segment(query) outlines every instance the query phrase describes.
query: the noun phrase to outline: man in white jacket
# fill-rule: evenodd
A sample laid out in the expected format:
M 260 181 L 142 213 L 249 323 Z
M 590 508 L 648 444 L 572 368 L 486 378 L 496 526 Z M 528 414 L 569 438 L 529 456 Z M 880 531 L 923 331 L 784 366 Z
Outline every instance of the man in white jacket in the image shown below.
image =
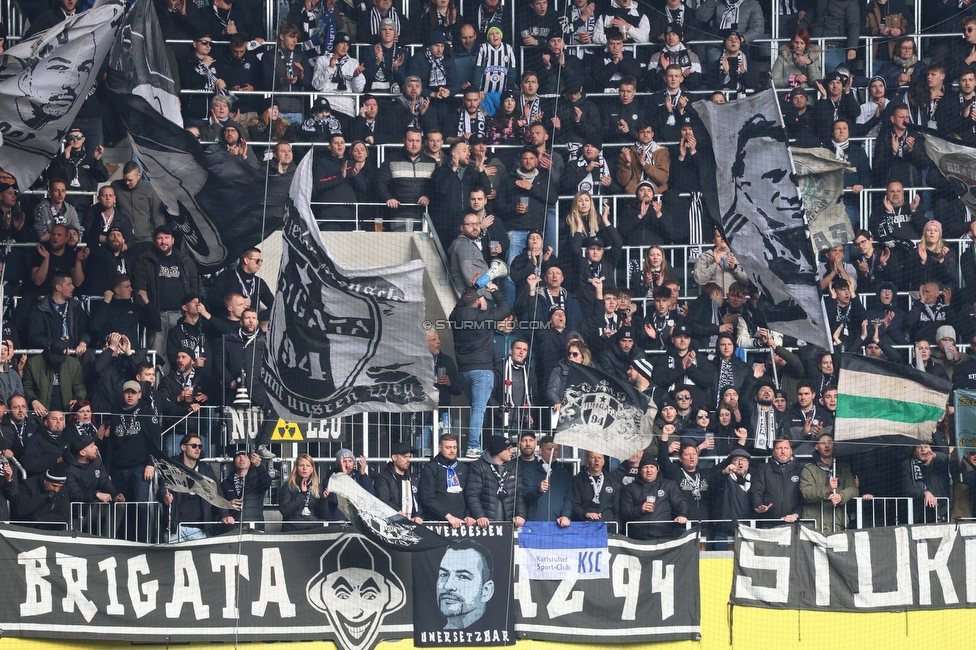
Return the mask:
M 356 100 L 354 95 L 364 92 L 366 80 L 363 74 L 365 66 L 348 54 L 352 38 L 342 32 L 337 32 L 333 44 L 333 52 L 316 58 L 313 62 L 314 70 L 312 85 L 317 90 L 329 93 L 330 103 L 333 109 L 350 117 L 356 117 Z

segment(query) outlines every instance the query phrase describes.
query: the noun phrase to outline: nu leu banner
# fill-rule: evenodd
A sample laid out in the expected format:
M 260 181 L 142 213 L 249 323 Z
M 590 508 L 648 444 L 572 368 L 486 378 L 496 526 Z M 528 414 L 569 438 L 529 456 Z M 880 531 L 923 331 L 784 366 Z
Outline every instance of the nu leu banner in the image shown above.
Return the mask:
M 800 525 L 759 530 L 740 525 L 737 532 L 733 583 L 731 599 L 732 604 L 758 607 L 834 611 L 895 611 L 976 607 L 976 523 L 961 523 L 888 527 L 847 531 L 826 536 Z
M 606 580 L 531 580 L 512 568 L 511 526 L 436 531 L 452 540 L 451 546 L 431 552 L 436 562 L 423 563 L 416 554 L 387 550 L 349 528 L 327 528 L 307 533 L 230 535 L 174 545 L 150 545 L 0 525 L 0 568 L 5 580 L 0 595 L 0 626 L 5 636 L 173 643 L 218 641 L 333 640 L 341 650 L 371 650 L 382 640 L 414 638 L 416 578 L 421 567 L 432 573 L 423 577 L 426 614 L 442 612 L 438 634 L 427 634 L 427 645 L 437 645 L 464 632 L 460 645 L 508 644 L 519 638 L 630 642 L 696 638 L 699 632 L 698 542 L 696 532 L 665 542 L 637 542 L 612 535 L 608 542 L 610 558 L 577 557 L 575 570 L 585 572 L 603 566 L 609 570 Z M 487 611 L 514 612 L 514 638 L 508 625 L 461 625 L 476 591 L 489 605 Z M 484 561 L 474 557 L 471 549 L 488 549 L 493 565 L 491 599 L 483 583 L 477 590 L 463 590 L 451 583 L 481 577 Z M 503 554 L 497 543 L 506 540 L 509 552 Z M 478 571 L 464 570 L 473 559 Z

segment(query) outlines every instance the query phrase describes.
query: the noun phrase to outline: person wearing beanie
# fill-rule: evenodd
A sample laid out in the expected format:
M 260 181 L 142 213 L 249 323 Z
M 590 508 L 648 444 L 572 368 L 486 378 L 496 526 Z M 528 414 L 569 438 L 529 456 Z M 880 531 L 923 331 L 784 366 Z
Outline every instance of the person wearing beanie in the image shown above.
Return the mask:
M 349 54 L 350 45 L 352 40 L 348 34 L 340 31 L 336 33 L 332 46 L 332 52 L 316 58 L 312 60 L 314 68 L 312 83 L 314 89 L 328 93 L 333 110 L 351 120 L 356 114 L 356 94 L 362 93 L 366 88 L 365 66 Z
M 564 194 L 574 194 L 578 192 L 587 192 L 593 197 L 622 193 L 622 188 L 615 182 L 616 172 L 616 160 L 608 160 L 603 153 L 603 142 L 601 133 L 597 132 L 588 135 L 581 150 L 582 155 L 576 160 L 575 168 L 571 162 L 562 180 Z M 598 212 L 600 207 L 600 201 L 595 199 Z
M 238 447 L 234 452 L 234 468 L 232 473 L 220 482 L 220 489 L 223 497 L 241 508 L 237 510 L 220 510 L 217 515 L 224 525 L 257 522 L 257 530 L 264 530 L 264 518 L 263 505 L 264 497 L 271 484 L 272 477 L 268 470 L 261 466 L 261 455 L 244 447 Z
M 71 502 L 93 503 L 98 502 L 106 503 L 124 501 L 124 497 L 112 484 L 108 471 L 101 458 L 94 437 L 87 435 L 76 438 L 62 455 L 62 459 L 66 467 L 66 481 L 64 489 L 67 493 Z
M 888 118 L 889 113 L 894 104 L 888 97 L 888 86 L 884 78 L 880 76 L 874 76 L 868 82 L 868 100 L 860 105 L 860 114 L 856 119 L 856 125 L 853 130 L 854 135 L 864 135 L 873 139 L 877 136 L 879 128 Z M 914 90 L 910 89 L 908 96 L 911 103 Z M 928 97 L 924 103 L 928 105 Z M 943 84 L 940 80 L 939 87 Z M 927 107 L 925 113 L 929 113 Z
M 375 478 L 374 485 L 376 497 L 401 514 L 419 524 L 423 522 L 423 511 L 419 492 L 420 480 L 420 470 L 410 463 L 416 451 L 409 442 L 396 442 L 391 445 L 391 459 L 384 468 Z
M 603 372 L 618 379 L 622 379 L 627 376 L 629 368 L 640 352 L 635 343 L 636 334 L 633 328 L 629 326 L 621 326 L 607 343 L 603 347 L 597 359 L 597 363 Z
M 375 493 L 373 482 L 369 475 L 369 470 L 365 456 L 360 455 L 358 461 L 352 451 L 346 448 L 342 448 L 336 454 L 336 462 L 325 476 L 323 488 L 323 497 L 326 503 L 326 521 L 349 521 L 339 507 L 338 496 L 327 488 L 330 477 L 341 472 L 350 477 L 371 495 Z
M 752 504 L 754 498 L 751 492 L 754 486 L 754 473 L 750 467 L 752 456 L 748 451 L 742 448 L 734 448 L 720 466 L 723 480 L 715 480 L 713 484 L 722 496 L 716 504 L 721 522 L 716 525 L 716 533 L 719 539 L 733 539 L 738 520 L 755 518 L 756 512 Z
M 917 255 L 914 260 L 915 264 L 914 276 L 918 282 L 936 282 L 944 289 L 955 289 L 958 285 L 957 276 L 959 268 L 956 255 L 947 245 L 943 236 L 943 227 L 941 222 L 932 218 L 923 225 L 921 241 L 916 246 Z
M 653 363 L 640 352 L 632 360 L 626 370 L 627 381 L 636 387 L 640 393 L 648 399 L 648 408 L 642 421 L 642 429 L 646 426 L 652 426 L 660 407 L 667 397 L 666 392 L 660 387 L 653 383 Z
M 68 493 L 63 488 L 67 477 L 64 463 L 58 462 L 44 472 L 22 481 L 16 476 L 12 466 L 8 463 L 3 465 L 4 481 L 3 493 L 10 502 L 11 511 L 10 516 L 15 521 L 68 524 L 71 520 L 70 506 L 71 502 Z M 45 529 L 44 525 L 37 528 Z
M 502 42 L 504 34 L 501 26 L 493 23 L 487 30 L 485 43 L 480 46 L 470 81 L 474 88 L 485 93 L 500 93 L 506 90 L 515 90 L 518 78 L 518 60 L 511 45 Z
M 524 523 L 527 512 L 523 496 L 522 478 L 517 471 L 518 463 L 513 458 L 513 446 L 507 437 L 494 435 L 488 438 L 484 454 L 470 465 L 465 490 L 465 498 L 469 515 L 475 519 L 478 526 L 484 528 L 494 521 L 513 521 L 517 527 Z
M 627 534 L 630 538 L 642 540 L 666 538 L 679 534 L 687 522 L 688 506 L 675 482 L 662 476 L 656 455 L 645 452 L 639 463 L 639 478 L 623 488 L 620 500 L 620 511 L 623 521 L 630 524 Z M 663 522 L 673 522 L 672 526 Z

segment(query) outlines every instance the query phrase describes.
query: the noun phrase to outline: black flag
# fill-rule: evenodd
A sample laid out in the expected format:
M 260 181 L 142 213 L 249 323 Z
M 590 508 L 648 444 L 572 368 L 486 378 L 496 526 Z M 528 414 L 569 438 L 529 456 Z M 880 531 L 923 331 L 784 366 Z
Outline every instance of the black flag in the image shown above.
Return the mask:
M 648 400 L 633 386 L 592 368 L 576 363 L 570 363 L 562 407 L 558 413 L 559 421 L 555 437 L 556 443 L 598 452 L 620 459 L 629 458 L 649 445 L 653 437 L 651 427 L 641 426 Z
M 124 95 L 115 99 L 119 114 L 129 133 L 130 141 L 157 193 L 167 208 L 171 225 L 182 234 L 183 250 L 192 257 L 202 273 L 222 268 L 264 239 L 266 235 L 281 227 L 281 218 L 288 195 L 289 177 L 269 177 L 237 156 L 215 148 L 204 150 L 196 138 L 163 116 L 143 98 L 135 95 Z

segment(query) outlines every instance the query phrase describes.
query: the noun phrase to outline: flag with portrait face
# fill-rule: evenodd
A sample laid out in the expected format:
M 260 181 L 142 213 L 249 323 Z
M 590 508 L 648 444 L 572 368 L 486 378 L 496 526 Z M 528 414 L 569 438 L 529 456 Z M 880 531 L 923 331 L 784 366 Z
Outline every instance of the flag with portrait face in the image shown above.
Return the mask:
M 695 106 L 710 137 L 711 144 L 713 159 L 704 154 L 701 172 L 703 197 L 711 214 L 720 214 L 725 237 L 736 258 L 761 293 L 761 313 L 765 327 L 830 349 L 831 341 L 817 283 L 815 258 L 782 119 L 774 91 L 768 90 L 727 104 L 699 101 Z
M 94 86 L 96 76 L 115 39 L 122 22 L 124 4 L 118 0 L 109 0 L 89 10 L 70 17 L 57 25 L 20 42 L 0 54 L 0 131 L 3 135 L 3 145 L 0 149 L 0 167 L 15 177 L 22 189 L 32 184 L 60 150 L 63 139 Z

